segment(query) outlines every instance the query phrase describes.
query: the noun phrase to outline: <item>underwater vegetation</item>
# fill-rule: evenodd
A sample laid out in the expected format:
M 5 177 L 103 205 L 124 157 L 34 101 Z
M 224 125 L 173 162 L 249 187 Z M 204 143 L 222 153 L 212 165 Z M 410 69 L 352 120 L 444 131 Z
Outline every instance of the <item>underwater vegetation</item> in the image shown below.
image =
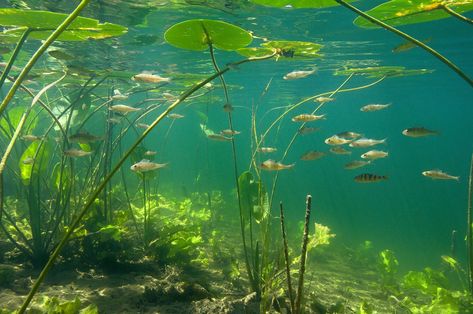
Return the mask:
M 0 1 L 1 47 L 0 113 L 0 313 L 154 313 L 473 313 L 473 246 L 472 199 L 473 155 L 470 167 L 466 221 L 465 240 L 467 255 L 458 256 L 454 236 L 450 255 L 441 255 L 439 266 L 405 271 L 394 250 L 377 246 L 376 241 L 366 240 L 352 247 L 341 243 L 350 236 L 330 226 L 337 221 L 321 214 L 328 207 L 318 201 L 331 192 L 322 186 L 287 185 L 288 173 L 302 171 L 301 164 L 315 164 L 329 159 L 329 155 L 346 155 L 344 172 L 367 168 L 350 176 L 352 185 L 378 187 L 392 178 L 375 166 L 391 158 L 389 138 L 372 136 L 369 130 L 340 129 L 298 155 L 295 151 L 302 138 L 313 138 L 327 124 L 339 125 L 335 112 L 326 113 L 337 100 L 357 92 L 366 93 L 382 84 L 429 75 L 439 70 L 366 60 L 344 60 L 325 65 L 327 43 L 318 38 L 299 40 L 289 34 L 247 29 L 253 24 L 234 22 L 246 10 L 257 17 L 259 10 L 332 10 L 345 8 L 356 14 L 352 27 L 384 29 L 408 41 L 392 49 L 399 54 L 419 46 L 455 76 L 455 80 L 471 89 L 473 82 L 467 71 L 430 46 L 430 38 L 420 40 L 397 28 L 406 25 L 456 18 L 465 29 L 473 23 L 467 15 L 473 8 L 473 1 L 420 1 L 392 0 L 363 11 L 345 0 L 157 1 L 81 1 L 53 5 L 52 1 Z M 330 70 L 326 85 L 305 88 L 310 95 L 278 92 L 281 85 L 307 81 Z M 397 133 L 411 141 L 442 137 L 439 130 L 414 124 Z M 262 90 L 254 83 L 257 96 L 251 97 L 231 77 L 245 72 L 265 82 Z M 458 174 L 427 167 L 416 174 L 426 180 L 461 181 Z M 365 103 L 356 113 L 368 116 L 391 111 L 396 103 Z M 282 75 L 257 73 L 261 63 L 277 69 L 282 63 L 293 68 Z M 135 47 L 164 46 L 167 54 L 146 56 Z M 305 200 L 287 201 L 286 196 L 296 189 L 307 195 Z M 206 154 L 202 159 L 191 155 L 189 141 Z M 121 26 L 117 13 L 122 5 L 130 15 Z M 163 14 L 165 22 L 153 28 L 153 13 Z M 225 167 L 212 183 L 214 163 Z M 177 10 L 186 9 L 186 16 L 175 17 Z M 220 117 L 208 109 L 216 103 Z M 257 19 L 247 15 L 246 22 Z M 246 113 L 243 123 L 239 112 Z

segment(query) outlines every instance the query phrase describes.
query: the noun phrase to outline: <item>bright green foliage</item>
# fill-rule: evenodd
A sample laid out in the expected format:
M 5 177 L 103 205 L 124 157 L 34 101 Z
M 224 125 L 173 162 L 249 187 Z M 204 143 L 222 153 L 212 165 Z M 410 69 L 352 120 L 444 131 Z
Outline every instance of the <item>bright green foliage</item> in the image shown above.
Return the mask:
M 350 75 L 352 74 L 365 76 L 369 78 L 394 77 L 400 77 L 405 76 L 425 74 L 432 73 L 434 70 L 422 69 L 407 69 L 402 66 L 373 66 L 375 67 L 353 68 L 341 69 L 335 71 L 334 75 Z
M 286 6 L 290 6 L 294 8 L 321 8 L 334 6 L 338 5 L 336 1 L 330 0 L 251 0 L 251 2 L 262 5 L 267 6 L 273 7 L 277 7 L 281 8 Z
M 396 291 L 398 285 L 396 281 L 395 275 L 397 274 L 399 263 L 393 252 L 387 249 L 380 252 L 378 256 L 378 267 L 381 277 L 382 282 L 381 283 L 383 288 L 392 291 Z
M 458 13 L 461 13 L 473 10 L 473 1 L 469 0 L 452 0 L 448 1 L 430 0 L 391 0 L 380 5 L 366 12 L 367 14 L 384 22 L 390 25 L 395 26 L 426 22 L 446 18 L 452 16 L 443 9 L 443 5 L 448 5 L 448 7 Z M 361 17 L 355 19 L 354 24 L 361 27 L 370 28 L 377 28 L 378 26 Z
M 372 314 L 373 312 L 373 306 L 366 301 L 363 301 L 360 305 L 359 309 L 358 310 L 357 314 Z
M 65 20 L 68 15 L 64 14 L 44 11 L 13 9 L 5 9 L 0 9 L 0 25 L 6 27 L 12 27 L 11 29 L 7 29 L 0 38 L 0 42 L 3 41 L 16 42 L 16 38 L 20 36 L 27 27 L 34 30 L 29 36 L 29 38 L 38 39 L 46 39 L 50 34 L 54 30 Z M 58 37 L 57 41 L 80 41 L 90 39 L 102 39 L 115 36 L 120 36 L 127 32 L 126 27 L 110 23 L 99 23 L 99 21 L 91 18 L 77 17 L 67 29 Z
M 261 181 L 256 181 L 253 176 L 248 170 L 239 176 L 238 181 L 240 192 L 240 200 L 243 214 L 248 223 L 251 216 L 258 223 L 268 216 L 267 195 Z
M 9 138 L 12 136 L 23 114 L 28 108 L 24 106 L 18 106 L 8 110 L 7 114 L 8 118 L 2 116 L 0 119 L 0 134 L 2 134 Z M 29 126 L 23 129 L 23 134 L 27 134 L 37 126 L 38 119 L 27 118 L 25 125 Z M 30 117 L 36 116 L 34 108 L 30 115 Z
M 246 57 L 261 57 L 270 55 L 274 53 L 277 53 L 278 58 L 281 58 L 285 60 L 296 60 L 318 58 L 323 56 L 317 52 L 323 47 L 323 45 L 311 42 L 297 41 L 288 41 L 282 40 L 280 41 L 269 41 L 262 43 L 260 47 L 251 47 L 238 49 L 237 52 L 242 55 Z
M 51 144 L 47 141 L 42 142 L 40 141 L 33 141 L 23 153 L 19 161 L 20 176 L 24 185 L 29 185 L 31 177 L 41 172 L 42 173 L 46 171 L 49 162 L 52 155 L 53 148 Z M 25 162 L 26 159 L 34 159 L 33 163 Z
M 403 277 L 402 283 L 402 287 L 406 289 L 415 289 L 419 290 L 425 294 L 434 295 L 437 293 L 437 288 L 446 288 L 447 283 L 447 279 L 443 273 L 432 269 L 427 266 L 422 272 L 410 271 Z
M 435 292 L 431 300 L 430 304 L 426 304 L 422 305 L 417 304 L 407 296 L 401 302 L 402 305 L 410 311 L 410 313 L 417 314 L 426 314 L 435 313 L 450 314 L 471 313 L 471 307 L 473 304 L 467 293 L 467 292 L 454 291 L 450 291 L 440 287 L 438 287 Z
M 193 20 L 188 20 L 174 25 L 167 30 L 164 35 L 165 40 L 170 44 L 179 48 L 198 51 L 208 49 L 210 43 L 217 48 L 225 50 L 235 50 L 246 46 L 251 43 L 252 37 L 250 33 L 239 27 L 222 21 L 203 19 L 197 19 Z
M 315 233 L 314 235 L 310 237 L 307 249 L 309 253 L 312 249 L 313 249 L 319 246 L 323 246 L 331 244 L 330 243 L 330 239 L 335 237 L 337 235 L 330 233 L 330 228 L 321 224 L 315 223 Z

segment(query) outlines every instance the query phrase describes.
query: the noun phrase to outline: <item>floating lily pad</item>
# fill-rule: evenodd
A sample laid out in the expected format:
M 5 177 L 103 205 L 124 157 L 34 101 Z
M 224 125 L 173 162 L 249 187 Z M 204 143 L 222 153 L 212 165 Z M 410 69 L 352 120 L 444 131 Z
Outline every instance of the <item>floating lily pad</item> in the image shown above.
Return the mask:
M 28 37 L 40 40 L 45 39 L 66 19 L 68 15 L 64 14 L 45 11 L 10 9 L 0 9 L 0 25 L 6 27 L 13 27 L 10 29 L 6 29 L 2 35 L 0 41 L 7 42 L 15 41 L 24 31 L 27 28 L 34 30 Z M 83 17 L 77 17 L 65 31 L 59 36 L 57 40 L 62 41 L 79 41 L 89 39 L 102 39 L 115 36 L 119 36 L 127 32 L 127 28 L 120 25 L 109 23 L 101 23 L 97 20 Z
M 368 14 L 390 25 L 395 26 L 426 22 L 446 18 L 452 16 L 443 9 L 443 5 L 448 5 L 448 7 L 458 13 L 462 13 L 473 10 L 473 0 L 466 0 L 462 1 L 454 0 L 445 2 L 437 0 L 393 0 L 382 4 L 366 12 Z M 357 17 L 354 22 L 355 25 L 366 28 L 377 28 L 378 26 L 361 17 Z
M 249 57 L 261 57 L 273 54 L 273 53 L 278 51 L 279 57 L 283 58 L 300 60 L 301 59 L 317 58 L 323 56 L 317 52 L 324 46 L 319 44 L 311 42 L 295 41 L 269 41 L 263 43 L 260 47 L 256 47 L 242 48 L 237 50 L 238 53 L 244 56 Z
M 401 66 L 380 66 L 376 67 L 351 68 L 340 70 L 335 71 L 334 75 L 351 75 L 351 74 L 367 76 L 369 78 L 394 77 L 416 75 L 432 73 L 434 70 L 424 69 L 407 69 Z
M 295 8 L 321 8 L 335 6 L 339 4 L 333 0 L 251 0 L 252 3 L 273 7 L 284 7 L 289 6 Z
M 252 37 L 250 33 L 243 29 L 234 25 L 224 22 L 216 20 L 198 19 L 184 21 L 174 25 L 167 30 L 164 35 L 165 40 L 170 44 L 179 48 L 199 51 L 208 49 L 209 42 L 210 43 L 217 48 L 225 50 L 235 50 L 246 46 L 251 43 Z

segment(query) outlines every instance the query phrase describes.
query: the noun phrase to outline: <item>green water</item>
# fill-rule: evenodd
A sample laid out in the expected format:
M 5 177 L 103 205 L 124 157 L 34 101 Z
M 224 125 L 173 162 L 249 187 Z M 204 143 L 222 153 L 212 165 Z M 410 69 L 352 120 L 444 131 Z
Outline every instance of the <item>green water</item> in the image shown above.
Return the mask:
M 43 141 L 46 153 L 37 155 L 34 166 L 25 165 L 25 152 L 32 142 L 20 138 L 15 144 L 5 167 L 0 262 L 18 267 L 34 278 L 60 239 L 100 183 L 143 132 L 135 123 L 151 124 L 179 95 L 214 73 L 210 52 L 180 49 L 165 41 L 164 32 L 177 23 L 192 19 L 223 20 L 253 33 L 252 48 L 270 40 L 304 41 L 323 45 L 317 58 L 276 58 L 233 66 L 224 76 L 228 91 L 233 129 L 242 132 L 234 137 L 234 152 L 230 141 L 216 141 L 207 137 L 202 126 L 217 133 L 229 127 L 224 90 L 218 78 L 196 92 L 172 111 L 185 117 L 176 120 L 165 116 L 119 169 L 91 207 L 59 260 L 57 269 L 124 273 L 130 269 L 144 275 L 172 265 L 190 272 L 214 296 L 248 294 L 251 290 L 242 249 L 238 194 L 245 188 L 236 189 L 235 169 L 238 176 L 249 169 L 269 194 L 263 201 L 272 238 L 264 248 L 264 221 L 257 206 L 251 219 L 243 212 L 248 250 L 268 253 L 267 263 L 283 271 L 279 221 L 279 202 L 283 202 L 292 259 L 299 255 L 306 195 L 312 195 L 311 233 L 315 222 L 329 227 L 334 236 L 327 245 L 309 253 L 308 276 L 305 293 L 318 295 L 326 307 L 342 299 L 348 305 L 339 313 L 360 313 L 361 300 L 372 304 L 378 313 L 394 312 L 395 306 L 388 307 L 390 295 L 400 300 L 417 295 L 401 280 L 408 271 L 422 271 L 426 266 L 443 272 L 450 282 L 438 286 L 463 293 L 462 306 L 424 308 L 422 313 L 471 313 L 471 300 L 466 300 L 468 260 L 466 246 L 469 165 L 472 152 L 473 118 L 471 85 L 444 64 L 419 47 L 396 53 L 391 50 L 406 41 L 383 29 L 363 29 L 352 24 L 356 14 L 339 6 L 316 9 L 273 8 L 260 6 L 247 1 L 92 1 L 80 15 L 128 27 L 126 34 L 110 38 L 72 42 L 58 41 L 51 47 L 73 56 L 68 61 L 45 53 L 35 65 L 25 86 L 34 94 L 67 72 L 66 78 L 51 88 L 40 98 L 56 117 L 72 103 L 74 110 L 66 110 L 61 122 L 68 136 L 86 131 L 101 138 L 86 147 L 73 143 L 66 144 L 58 128 L 52 128 Z M 471 24 L 451 18 L 397 27 L 432 47 L 459 67 L 467 75 L 473 75 Z M 318 104 L 311 99 L 283 117 L 266 135 L 260 146 L 278 148 L 271 154 L 256 153 L 255 134 L 260 142 L 262 135 L 285 110 L 307 98 L 342 87 L 361 89 L 333 94 L 334 100 L 323 104 L 317 112 L 326 118 L 306 125 L 319 128 L 315 133 L 299 135 L 283 155 L 301 124 L 291 121 L 294 116 L 312 112 Z M 24 89 L 18 91 L 1 117 L 0 152 L 5 152 L 21 113 L 32 103 Z M 353 148 L 343 144 L 350 154 L 333 154 L 324 139 L 347 130 L 372 139 L 387 139 L 385 144 L 367 148 Z M 349 296 L 339 291 L 324 291 L 323 283 L 332 274 L 349 282 L 367 269 L 376 273 L 363 283 L 373 294 L 367 297 Z M 425 69 L 429 73 L 396 77 L 335 75 L 337 70 L 397 65 L 410 69 Z M 145 294 L 141 307 L 114 307 L 86 297 L 82 304 L 97 303 L 100 312 L 175 313 L 171 308 L 153 309 L 153 303 L 189 302 L 184 298 L 157 301 Z M 0 6 L 70 13 L 79 1 L 0 1 Z M 44 135 L 53 122 L 52 117 L 36 104 L 20 135 Z M 343 166 L 372 148 L 389 152 L 389 156 L 358 169 L 348 170 Z M 394 285 L 379 262 L 381 250 L 392 250 L 399 264 Z M 28 39 L 18 57 L 10 74 L 16 76 L 42 42 Z M 215 58 L 220 67 L 245 58 L 236 52 L 215 49 Z M 131 171 L 130 167 L 144 158 L 167 166 L 142 174 Z M 273 192 L 276 171 L 263 171 L 259 165 L 269 158 L 295 167 L 279 171 Z M 132 76 L 146 71 L 171 80 L 160 84 L 132 81 Z M 416 138 L 402 135 L 403 129 L 422 126 L 439 134 Z M 422 171 L 440 169 L 460 180 L 436 180 L 422 175 Z M 18 278 L 0 288 L 20 299 L 29 289 L 18 289 Z M 380 182 L 360 183 L 353 178 L 364 173 L 388 177 Z M 120 116 L 107 107 L 120 104 L 142 109 Z M 68 147 L 92 152 L 88 157 L 62 157 Z M 301 79 L 285 80 L 283 76 L 293 71 L 312 71 L 316 72 Z M 326 154 L 318 160 L 303 161 L 301 155 L 312 149 Z M 360 108 L 366 104 L 391 104 L 384 110 L 363 113 Z M 288 299 L 284 278 L 272 292 Z M 382 1 L 363 1 L 354 5 L 368 11 Z M 418 304 L 430 304 L 436 291 L 424 292 Z M 111 100 L 114 89 L 130 96 L 124 100 Z M 460 266 L 449 267 L 441 256 L 452 256 Z M 3 101 L 12 83 L 8 79 L 0 91 Z M 220 274 L 205 283 L 205 270 Z M 367 253 L 360 248 L 366 240 L 373 244 Z M 305 312 L 318 313 L 307 299 Z M 20 172 L 35 169 L 27 181 Z M 14 43 L 2 43 L 1 47 L 13 51 Z M 8 62 L 11 51 L 3 53 L 1 62 Z M 75 68 L 83 69 L 79 76 L 70 71 Z M 54 280 L 43 285 L 54 290 Z M 21 301 L 7 305 L 12 311 Z M 74 299 L 73 295 L 58 295 L 68 300 Z M 156 155 L 146 156 L 145 151 L 156 151 Z M 406 303 L 396 309 L 408 311 Z M 123 304 L 137 302 L 123 299 Z

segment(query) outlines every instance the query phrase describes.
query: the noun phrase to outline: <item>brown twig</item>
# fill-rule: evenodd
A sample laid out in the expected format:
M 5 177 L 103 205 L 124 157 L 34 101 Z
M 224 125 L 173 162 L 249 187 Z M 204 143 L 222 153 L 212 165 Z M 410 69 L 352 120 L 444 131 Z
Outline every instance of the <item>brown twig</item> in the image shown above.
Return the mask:
M 299 273 L 299 277 L 298 286 L 295 305 L 295 309 L 294 313 L 297 314 L 301 313 L 301 302 L 302 296 L 305 267 L 307 248 L 309 237 L 309 227 L 311 208 L 311 202 L 312 198 L 311 195 L 307 195 L 306 202 L 306 207 L 305 220 L 303 238 L 301 252 L 301 257 Z
M 288 292 L 290 300 L 291 308 L 291 313 L 294 313 L 295 308 L 294 307 L 294 302 L 292 285 L 291 281 L 290 268 L 290 264 L 288 252 L 288 248 L 286 235 L 285 228 L 284 220 L 283 205 L 281 201 L 280 204 L 280 215 L 281 229 L 283 241 L 284 251 L 285 260 L 286 272 L 288 288 Z

